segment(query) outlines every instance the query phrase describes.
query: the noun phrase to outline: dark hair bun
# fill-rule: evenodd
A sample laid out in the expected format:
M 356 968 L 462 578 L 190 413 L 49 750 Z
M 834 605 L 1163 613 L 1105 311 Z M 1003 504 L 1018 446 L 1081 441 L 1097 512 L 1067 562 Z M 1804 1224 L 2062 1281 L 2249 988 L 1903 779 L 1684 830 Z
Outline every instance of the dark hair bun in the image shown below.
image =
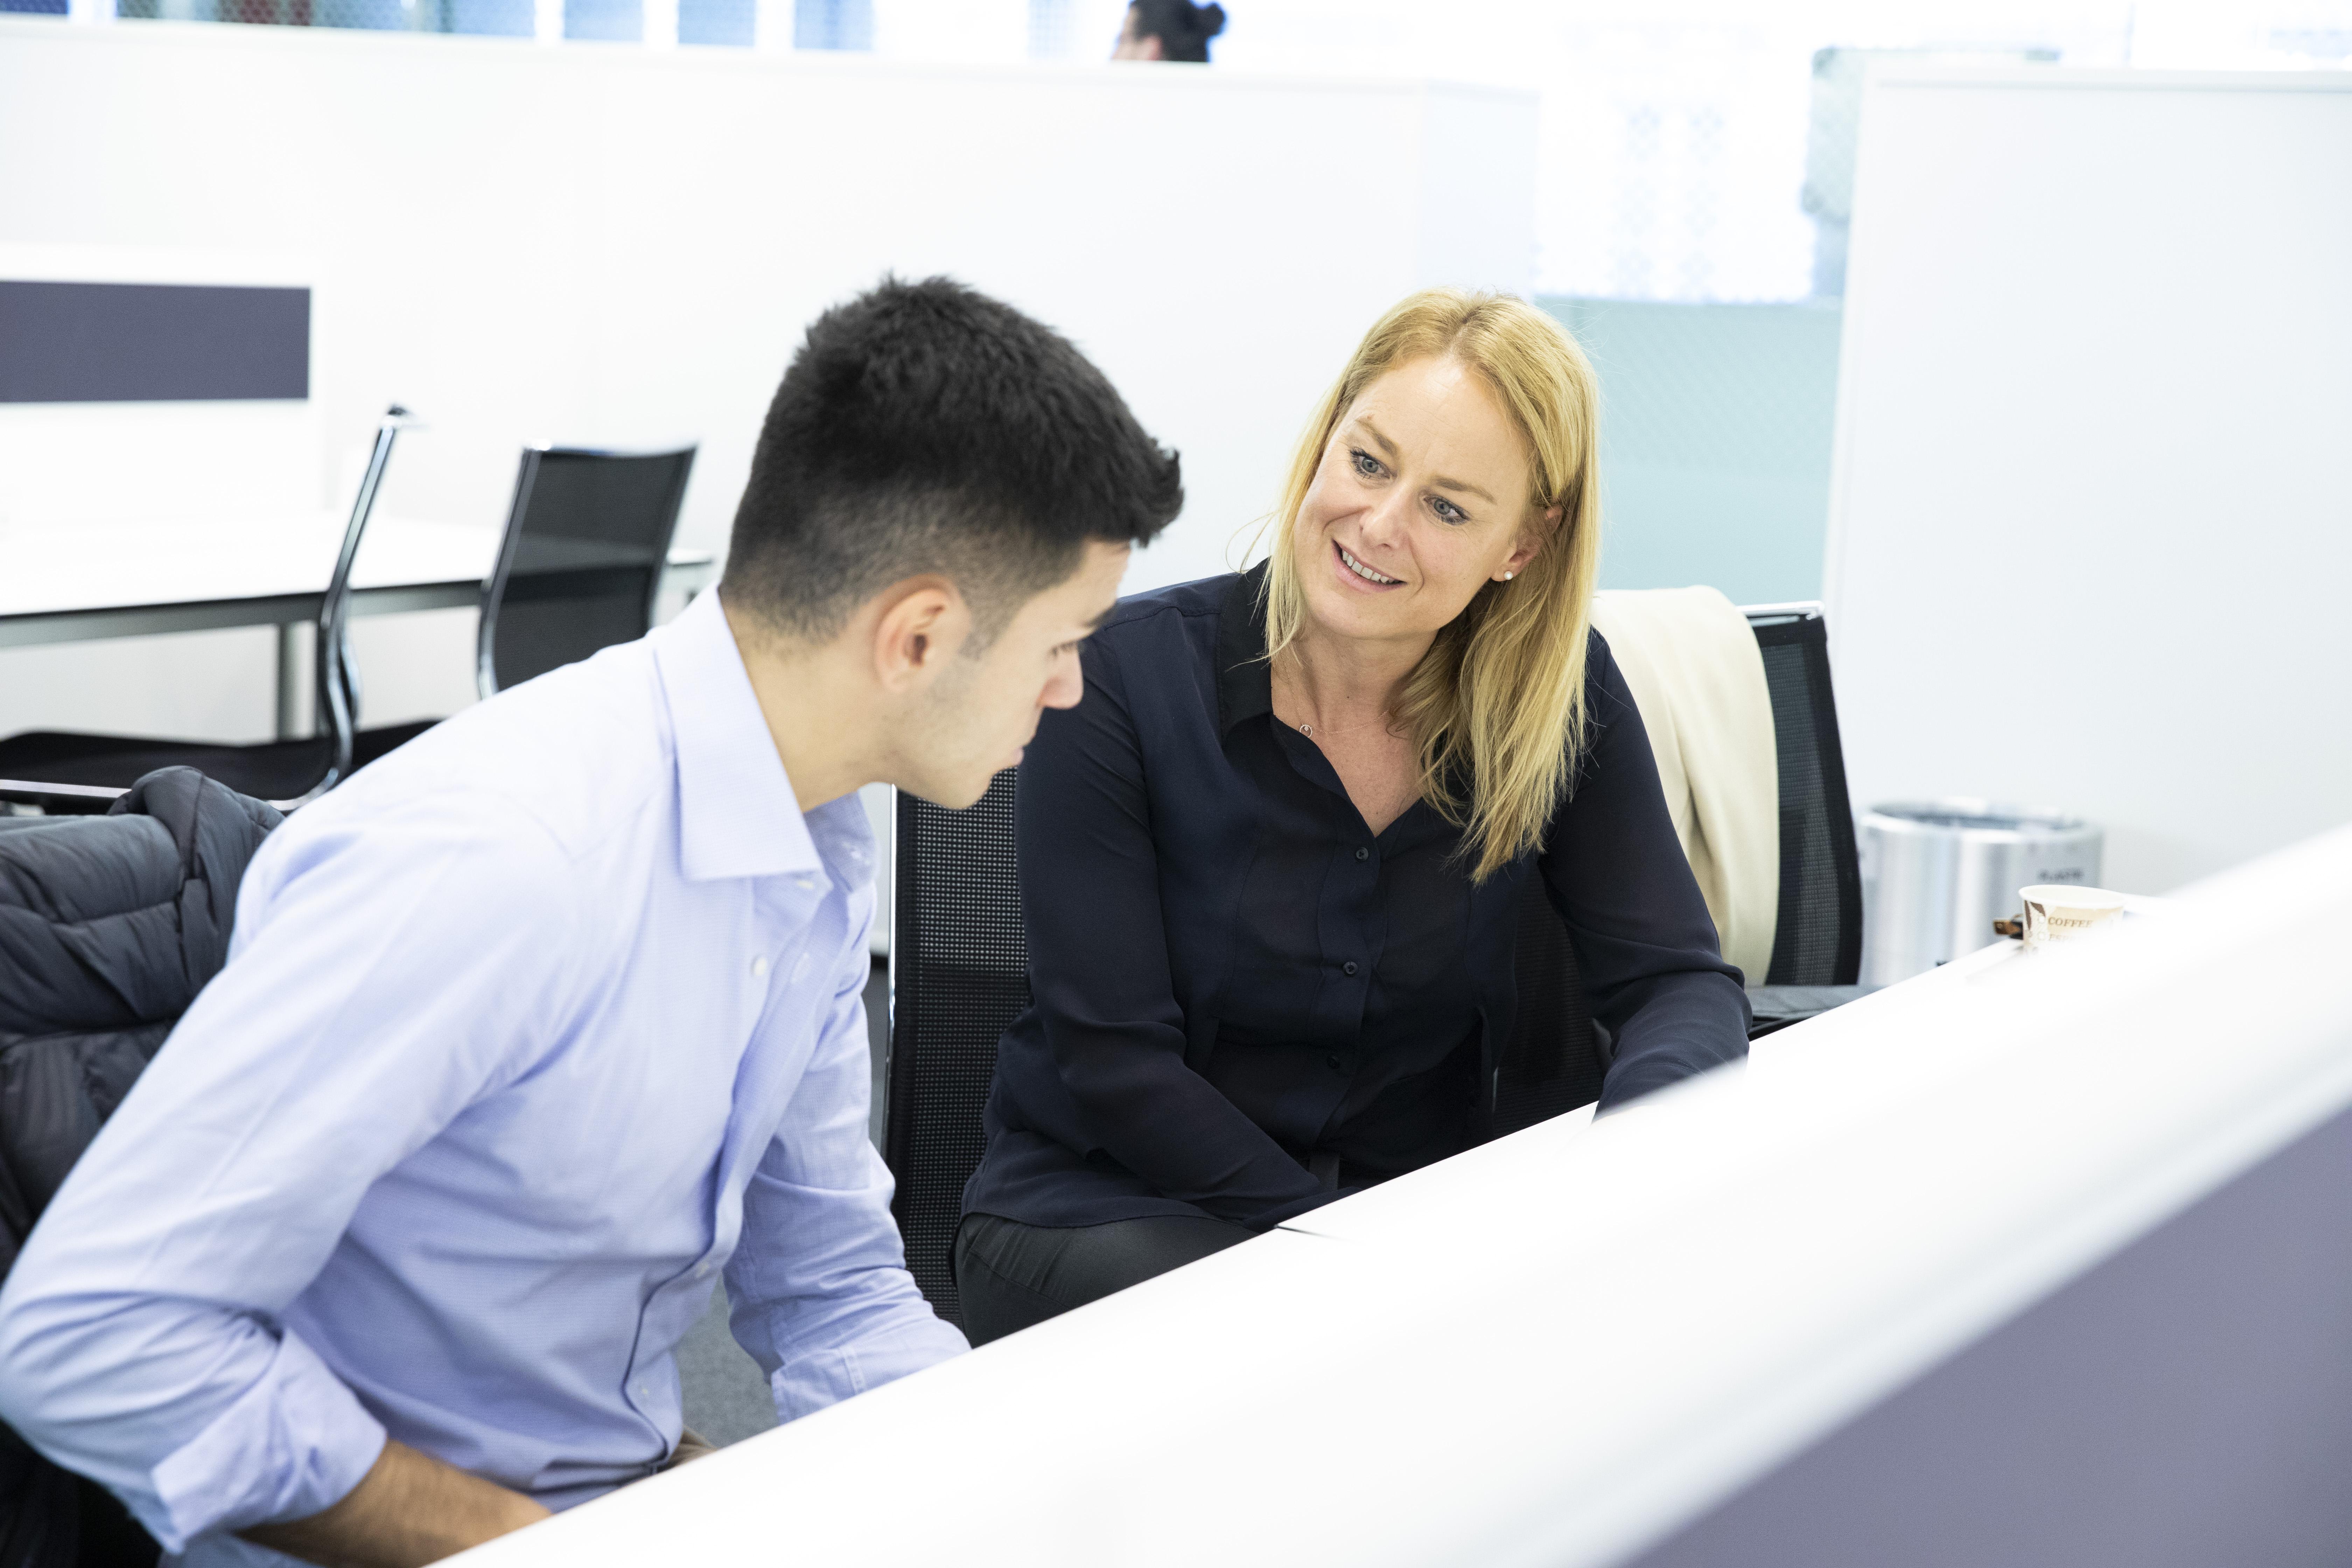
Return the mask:
M 1194 5 L 1191 0 L 1133 0 L 1129 11 L 1130 35 L 1138 40 L 1156 37 L 1160 40 L 1163 58 L 1173 61 L 1207 62 L 1209 40 L 1223 31 L 1227 18 L 1222 5 Z

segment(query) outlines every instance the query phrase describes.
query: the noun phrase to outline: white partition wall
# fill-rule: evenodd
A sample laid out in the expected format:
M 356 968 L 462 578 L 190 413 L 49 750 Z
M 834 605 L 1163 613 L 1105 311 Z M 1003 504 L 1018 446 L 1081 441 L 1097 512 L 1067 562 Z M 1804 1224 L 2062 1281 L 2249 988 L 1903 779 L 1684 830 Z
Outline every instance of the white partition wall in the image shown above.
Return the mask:
M 2333 974 L 2352 935 L 2352 831 L 2216 879 L 2170 910 L 2041 954 L 1966 959 L 1763 1040 L 1749 1067 L 1703 1075 L 1623 1117 L 1561 1117 L 1310 1212 L 1259 1237 L 453 1559 L 472 1568 L 633 1568 L 652 1562 L 991 1568 L 2011 1568 L 2335 1563 L 2352 1524 L 2339 1474 L 2352 1431 L 2352 1248 L 2340 1220 L 2352 1170 L 2352 994 Z
M 2352 817 L 2352 75 L 2320 72 L 2253 76 L 2045 71 L 1883 75 L 1869 87 L 1861 135 L 1826 581 L 1848 771 L 1856 805 L 1927 795 L 1979 795 L 2074 810 L 2107 826 L 2105 880 L 2136 892 L 2158 890 Z
M 306 258 L 315 282 L 313 384 L 326 447 L 315 469 L 331 493 L 384 402 L 397 396 L 431 420 L 432 435 L 403 447 L 388 503 L 404 513 L 495 523 L 525 440 L 701 441 L 679 542 L 721 548 L 767 398 L 808 319 L 884 274 L 953 273 L 1060 326 L 1105 367 L 1153 432 L 1183 453 L 1189 504 L 1170 536 L 1130 571 L 1130 589 L 1223 570 L 1232 536 L 1267 507 L 1282 459 L 1314 399 L 1375 313 L 1417 285 L 1439 281 L 1527 289 L 1534 268 L 1535 101 L 1531 95 L 1419 83 L 1272 79 L 1172 68 L 916 66 L 855 58 L 140 23 L 89 29 L 7 18 L 0 38 L 0 241 L 153 251 L 286 251 Z M 163 715 L 58 711 L 70 652 L 31 649 L 0 660 L 44 660 L 38 681 L 0 670 L 0 733 L 36 722 L 159 724 Z M 448 700 L 465 700 L 470 630 L 455 626 L 407 661 L 454 660 Z M 253 733 L 268 731 L 268 691 L 254 697 Z M 371 670 L 375 692 L 402 674 Z

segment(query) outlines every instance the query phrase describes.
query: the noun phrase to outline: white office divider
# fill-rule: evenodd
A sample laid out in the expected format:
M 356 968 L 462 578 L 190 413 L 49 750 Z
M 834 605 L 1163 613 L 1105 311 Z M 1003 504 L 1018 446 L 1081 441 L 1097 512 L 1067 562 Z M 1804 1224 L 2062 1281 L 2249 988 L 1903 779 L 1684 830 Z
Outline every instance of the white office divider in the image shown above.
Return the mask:
M 2095 1554 L 1847 1552 L 1834 1511 L 1800 1522 L 1817 1552 L 1674 1552 L 1675 1532 L 2082 1281 L 2267 1169 L 2352 1107 L 2352 994 L 2336 976 L 2352 933 L 2352 828 L 2209 882 L 2168 910 L 2041 953 L 1925 975 L 1762 1042 L 1754 1065 L 1706 1075 L 1618 1120 L 1550 1121 L 1318 1210 L 1264 1237 L 462 1556 L 481 1568 L 618 1568 L 652 1560 L 898 1564 L 1408 1565 L 1621 1563 L 1665 1540 L 1663 1563 L 2087 1562 Z M 2174 1540 L 2234 1540 L 2246 1556 L 2173 1551 L 2162 1563 L 2307 1561 L 2264 1552 L 2276 1513 L 2342 1516 L 2338 1488 L 2306 1485 L 2280 1510 L 2259 1480 L 2298 1450 L 2283 1410 L 2234 1406 L 2227 1422 L 2180 1420 L 2183 1400 L 2158 1398 L 2116 1413 L 2139 1420 L 2037 1476 L 2032 1541 L 2148 1535 L 2148 1521 L 2105 1518 L 2137 1444 L 2197 1449 L 2207 1461 L 2178 1494 L 2144 1500 Z M 1976 1483 L 2031 1431 L 2024 1401 L 1975 1402 L 1960 1447 L 1978 1451 L 1951 1473 L 1909 1474 L 1912 1539 L 1981 1542 L 2002 1533 Z M 2224 1325 L 2166 1365 L 2093 1316 L 2088 1359 L 2040 1380 L 2059 1403 L 2125 1365 L 2156 1390 L 2199 1389 L 2244 1349 Z M 2246 1229 L 2253 1254 L 2343 1316 L 2342 1255 L 2262 1212 Z M 2341 1338 L 2292 1347 L 2341 1384 Z M 2348 1424 L 2338 1405 L 2315 1413 L 2336 1438 Z M 2108 1300 L 2106 1321 L 2147 1315 Z M 2315 1201 L 2340 1216 L 2341 1188 Z
M 2080 813 L 2106 826 L 2105 881 L 2151 893 L 2352 818 L 2352 76 L 2336 72 L 2221 75 L 2041 70 L 1959 73 L 1885 68 L 1867 88 L 1862 122 L 1825 580 L 1846 763 L 1855 805 L 1933 795 L 1979 795 Z
M 682 546 L 722 549 L 766 402 L 808 320 L 884 275 L 954 274 L 1064 330 L 1111 375 L 1150 430 L 1182 453 L 1188 505 L 1166 541 L 1137 559 L 1130 589 L 1222 571 L 1234 535 L 1269 508 L 1285 456 L 1312 405 L 1377 312 L 1429 281 L 1527 289 L 1534 274 L 1534 96 L 1421 82 L 1255 78 L 1214 68 L 1085 65 L 984 68 L 694 47 L 666 50 L 299 29 L 135 23 L 89 30 L 10 17 L 0 23 L 0 234 L 14 240 L 177 249 L 295 249 L 318 268 L 313 395 L 323 415 L 322 490 L 393 397 L 424 413 L 434 433 L 395 462 L 387 501 L 404 514 L 495 524 L 526 440 L 702 442 L 679 529 Z M 404 660 L 454 660 L 453 700 L 463 700 L 468 631 L 451 626 L 446 647 L 404 649 Z M 21 724 L 0 696 L 0 733 Z

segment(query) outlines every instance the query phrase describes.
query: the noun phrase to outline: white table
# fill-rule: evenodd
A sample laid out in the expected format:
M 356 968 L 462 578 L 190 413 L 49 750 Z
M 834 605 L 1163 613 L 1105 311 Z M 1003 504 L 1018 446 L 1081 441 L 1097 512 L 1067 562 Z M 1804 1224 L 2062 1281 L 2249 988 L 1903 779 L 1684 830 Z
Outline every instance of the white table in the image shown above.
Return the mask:
M 250 519 L 132 521 L 0 529 L 0 647 L 250 626 L 278 626 L 278 727 L 281 737 L 297 733 L 305 716 L 295 712 L 296 627 L 316 621 L 347 521 L 343 513 L 321 513 Z M 371 521 L 353 568 L 352 615 L 372 616 L 476 605 L 494 561 L 500 535 L 496 528 L 377 514 Z M 709 582 L 714 562 L 708 552 L 673 551 L 664 584 L 693 593 Z

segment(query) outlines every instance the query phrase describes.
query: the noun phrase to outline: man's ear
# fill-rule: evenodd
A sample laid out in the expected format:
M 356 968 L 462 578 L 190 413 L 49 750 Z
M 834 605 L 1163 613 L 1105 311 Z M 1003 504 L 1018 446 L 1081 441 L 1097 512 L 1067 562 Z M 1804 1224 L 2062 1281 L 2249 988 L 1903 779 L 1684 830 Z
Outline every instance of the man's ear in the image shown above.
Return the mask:
M 907 580 L 884 593 L 872 641 L 875 674 L 885 691 L 906 693 L 928 682 L 943 664 L 960 651 L 971 626 L 969 608 L 949 580 L 929 576 Z

